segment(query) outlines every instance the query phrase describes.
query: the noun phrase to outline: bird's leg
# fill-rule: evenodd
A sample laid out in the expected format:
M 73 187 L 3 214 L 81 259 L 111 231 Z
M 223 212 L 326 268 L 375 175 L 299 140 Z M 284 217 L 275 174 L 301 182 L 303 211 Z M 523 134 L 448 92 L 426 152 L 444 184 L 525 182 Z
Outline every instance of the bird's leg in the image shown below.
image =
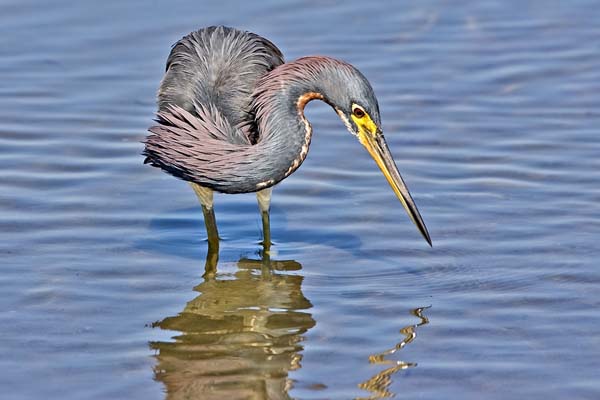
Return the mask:
M 205 268 L 205 274 L 214 274 L 218 262 L 219 246 L 219 238 L 213 205 L 213 192 L 212 190 L 190 182 L 190 184 L 197 196 L 201 204 L 208 238 L 208 250 Z
M 268 188 L 257 192 L 257 197 L 259 208 L 261 212 L 263 233 L 263 246 L 265 253 L 269 252 L 271 243 L 270 226 L 270 215 L 269 213 L 272 188 Z
M 219 248 L 218 241 L 215 246 L 209 241 L 208 247 L 208 251 L 206 256 L 205 265 L 205 271 L 203 275 L 204 278 L 212 278 L 216 275 L 218 262 L 219 258 Z
M 209 244 L 212 244 L 218 246 L 219 238 L 213 206 L 213 190 L 206 188 L 194 183 L 190 183 L 190 184 L 197 196 L 202 206 Z

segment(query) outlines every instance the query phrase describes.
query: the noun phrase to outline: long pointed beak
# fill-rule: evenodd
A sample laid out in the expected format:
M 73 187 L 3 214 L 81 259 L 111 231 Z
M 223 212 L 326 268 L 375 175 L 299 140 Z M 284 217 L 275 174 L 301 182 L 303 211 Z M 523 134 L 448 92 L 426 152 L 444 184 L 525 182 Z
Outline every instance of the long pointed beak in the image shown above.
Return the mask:
M 410 194 L 408 189 L 401 176 L 395 163 L 382 133 L 379 131 L 374 135 L 366 133 L 359 136 L 361 142 L 369 152 L 383 173 L 385 177 L 404 207 L 409 216 L 429 245 L 432 246 L 432 242 L 430 236 L 416 205 Z

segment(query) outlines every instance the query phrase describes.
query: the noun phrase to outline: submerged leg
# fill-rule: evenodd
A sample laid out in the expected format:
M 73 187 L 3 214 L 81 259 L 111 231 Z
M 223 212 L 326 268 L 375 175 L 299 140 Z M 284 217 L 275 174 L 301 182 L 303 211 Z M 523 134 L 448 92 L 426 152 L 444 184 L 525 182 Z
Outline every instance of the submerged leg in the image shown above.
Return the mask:
M 265 251 L 268 252 L 270 248 L 271 243 L 270 226 L 270 216 L 269 212 L 272 188 L 267 188 L 256 193 L 257 197 L 259 208 L 261 212 L 263 232 L 263 246 Z
M 219 239 L 217 226 L 213 206 L 213 192 L 212 190 L 190 182 L 190 184 L 197 196 L 201 204 L 208 238 L 208 250 L 205 268 L 205 275 L 215 274 L 218 261 L 219 245 Z

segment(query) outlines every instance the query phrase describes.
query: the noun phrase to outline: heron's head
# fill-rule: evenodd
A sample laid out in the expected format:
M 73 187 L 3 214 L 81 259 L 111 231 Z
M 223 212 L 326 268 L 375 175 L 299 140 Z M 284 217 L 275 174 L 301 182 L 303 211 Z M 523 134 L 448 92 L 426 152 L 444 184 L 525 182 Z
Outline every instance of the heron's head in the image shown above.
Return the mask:
M 420 214 L 400 174 L 385 140 L 382 130 L 378 103 L 373 90 L 370 84 L 363 74 L 350 64 L 341 63 L 336 67 L 332 67 L 328 73 L 330 77 L 334 76 L 338 79 L 327 79 L 324 89 L 327 101 L 331 104 L 349 130 L 367 150 L 383 173 L 385 177 L 412 220 L 428 243 L 431 245 L 431 240 L 429 234 Z

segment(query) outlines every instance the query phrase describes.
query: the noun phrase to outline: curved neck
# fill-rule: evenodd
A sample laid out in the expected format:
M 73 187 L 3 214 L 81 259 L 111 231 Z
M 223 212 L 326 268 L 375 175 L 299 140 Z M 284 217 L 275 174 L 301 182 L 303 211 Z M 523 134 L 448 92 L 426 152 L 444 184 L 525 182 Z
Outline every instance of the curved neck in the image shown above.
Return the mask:
M 160 167 L 178 177 L 217 191 L 227 193 L 240 193 L 255 192 L 271 187 L 293 173 L 302 163 L 307 155 L 313 130 L 304 115 L 304 108 L 309 101 L 319 99 L 331 105 L 350 129 L 350 123 L 342 111 L 333 105 L 349 103 L 345 95 L 348 85 L 355 81 L 357 72 L 349 64 L 326 57 L 306 57 L 277 67 L 260 79 L 252 96 L 251 113 L 255 116 L 254 120 L 243 126 L 233 126 L 221 115 L 216 107 L 202 111 L 203 117 L 199 118 L 182 109 L 175 108 L 160 114 L 163 121 L 150 129 L 152 133 L 146 143 L 145 153 L 152 164 Z M 231 135 L 242 135 L 246 139 L 248 133 L 258 134 L 255 144 L 238 144 L 231 141 Z
M 266 150 L 270 159 L 271 173 L 277 171 L 275 178 L 279 181 L 287 177 L 300 166 L 307 156 L 312 136 L 312 126 L 305 116 L 304 111 L 306 104 L 313 100 L 325 100 L 323 95 L 313 89 L 306 89 L 302 90 L 290 90 L 275 99 L 271 98 L 271 106 L 266 110 L 269 114 L 267 118 L 262 118 L 257 113 L 257 118 L 260 135 L 257 143 L 258 147 Z
M 231 162 L 226 172 L 227 177 L 212 186 L 217 190 L 228 193 L 252 192 L 261 190 L 272 186 L 284 179 L 296 170 L 307 156 L 312 135 L 312 127 L 304 115 L 304 108 L 308 102 L 317 99 L 324 101 L 333 107 L 348 126 L 348 122 L 342 113 L 333 106 L 325 93 L 334 93 L 344 88 L 347 83 L 341 74 L 331 74 L 331 69 L 350 68 L 346 63 L 324 57 L 306 57 L 279 66 L 263 77 L 258 83 L 253 96 L 252 110 L 255 115 L 254 127 L 259 136 L 255 145 L 245 147 L 231 156 Z
M 318 84 L 318 79 L 306 80 L 289 79 L 287 73 L 292 63 L 281 66 L 273 71 L 264 78 L 255 93 L 254 110 L 256 117 L 256 125 L 259 135 L 257 143 L 253 147 L 264 164 L 255 170 L 258 190 L 274 185 L 284 179 L 292 173 L 300 166 L 307 156 L 312 136 L 312 128 L 310 123 L 304 115 L 304 110 L 307 103 L 313 100 L 321 100 L 331 105 Z

